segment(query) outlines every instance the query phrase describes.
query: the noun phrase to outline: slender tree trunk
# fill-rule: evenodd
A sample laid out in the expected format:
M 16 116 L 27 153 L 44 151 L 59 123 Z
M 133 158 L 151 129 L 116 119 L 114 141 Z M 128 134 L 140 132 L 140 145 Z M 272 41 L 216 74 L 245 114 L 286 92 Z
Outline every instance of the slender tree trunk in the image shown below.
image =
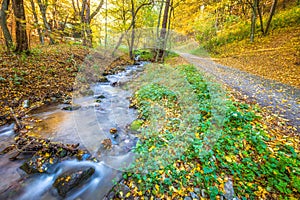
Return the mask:
M 97 15 L 104 3 L 104 0 L 101 0 L 98 5 L 95 11 L 91 14 L 90 7 L 90 0 L 83 0 L 82 4 L 82 8 L 80 12 L 81 26 L 82 27 L 81 32 L 83 41 L 83 45 L 86 46 L 92 47 L 92 31 L 90 25 L 93 18 Z M 78 4 L 78 1 L 77 2 Z
M 37 29 L 38 35 L 39 35 L 39 39 L 41 44 L 44 44 L 44 36 L 42 35 L 42 31 L 40 27 L 39 28 L 38 19 L 37 12 L 36 12 L 34 0 L 30 0 L 33 13 L 34 19 L 34 24 Z
M 172 12 L 174 15 L 173 11 L 174 13 L 173 4 L 173 0 L 171 0 L 171 8 L 169 12 L 168 23 L 166 38 L 165 40 L 167 41 L 164 43 L 164 49 L 167 49 L 167 43 L 169 40 L 170 33 L 171 27 L 171 20 Z M 165 55 L 165 51 L 163 56 L 164 57 Z
M 278 0 L 273 0 L 272 6 L 270 10 L 270 14 L 267 22 L 266 27 L 264 34 L 266 35 L 268 33 L 272 19 L 272 18 L 275 13 L 276 8 Z
M 13 7 L 14 13 L 16 20 L 16 41 L 17 45 L 15 51 L 18 52 L 23 52 L 28 50 L 28 39 L 26 31 L 26 20 L 24 7 L 23 0 L 13 0 Z
M 285 9 L 286 7 L 286 0 L 283 0 L 282 4 L 282 8 Z
M 164 59 L 164 55 L 165 49 L 164 49 L 166 41 L 166 35 L 167 31 L 168 21 L 170 6 L 170 0 L 166 0 L 165 5 L 164 13 L 163 17 L 162 26 L 160 34 L 160 41 L 161 43 L 159 44 L 158 59 L 159 61 L 163 61 Z
M 50 40 L 50 44 L 54 44 L 55 42 L 51 35 L 52 33 L 51 27 L 50 26 L 47 20 L 46 13 L 48 4 L 48 0 L 45 1 L 47 2 L 43 3 L 42 4 L 41 0 L 38 0 L 38 4 L 40 9 L 43 21 L 43 23 L 45 27 L 45 28 L 48 32 L 48 35 Z
M 157 38 L 159 38 L 159 31 L 161 23 L 162 12 L 164 3 L 164 1 L 161 1 L 160 7 L 159 10 L 158 20 L 157 27 Z
M 250 41 L 253 42 L 254 42 L 255 29 L 256 23 L 256 17 L 257 5 L 257 1 L 259 0 L 254 0 L 252 7 L 252 11 L 251 26 Z
M 90 17 L 91 17 L 90 10 L 90 0 L 87 1 L 86 10 L 84 24 L 85 22 L 85 42 L 86 46 L 91 47 L 92 47 L 92 31 L 90 25 L 91 20 Z
M 161 39 L 160 36 L 160 30 L 159 32 L 161 24 L 162 13 L 164 2 L 165 1 L 161 1 L 160 7 L 159 10 L 158 20 L 157 25 L 156 32 L 157 36 L 156 39 L 157 37 L 156 41 L 157 39 L 157 44 L 156 44 L 157 46 L 155 50 L 156 53 L 155 60 L 157 62 L 159 58 L 160 50 L 159 46 L 161 42 L 160 39 Z
M 133 28 L 134 25 L 135 27 L 135 19 L 137 15 L 137 14 L 140 10 L 142 7 L 146 6 L 151 5 L 152 1 L 148 1 L 150 2 L 144 3 L 138 6 L 136 10 L 133 10 L 134 14 L 132 15 L 133 17 L 131 21 L 131 23 L 129 27 L 125 30 L 125 33 L 121 34 L 121 35 L 117 44 L 114 49 L 112 53 L 112 56 L 114 56 L 116 51 L 119 47 L 120 46 L 125 35 L 127 35 L 127 34 L 131 28 Z M 130 42 L 129 45 L 130 47 Z
M 262 13 L 260 5 L 260 0 L 257 0 L 257 11 L 259 16 L 260 24 L 261 31 L 264 35 L 264 29 L 263 20 Z
M 127 30 L 124 34 L 123 32 L 119 38 L 118 42 L 115 47 L 112 53 L 113 58 L 114 57 L 117 50 L 121 44 L 123 39 L 125 35 L 125 33 L 126 35 L 128 31 Z
M 131 60 L 135 59 L 134 58 L 133 51 L 135 36 L 135 7 L 134 0 L 131 0 L 131 10 L 132 20 L 132 24 L 131 39 L 129 47 L 129 55 Z
M 3 0 L 2 5 L 2 7 L 0 11 L 0 20 L 2 30 L 5 40 L 6 46 L 8 50 L 12 49 L 13 45 L 13 43 L 11 35 L 7 26 L 7 20 L 6 13 L 8 12 L 9 0 Z

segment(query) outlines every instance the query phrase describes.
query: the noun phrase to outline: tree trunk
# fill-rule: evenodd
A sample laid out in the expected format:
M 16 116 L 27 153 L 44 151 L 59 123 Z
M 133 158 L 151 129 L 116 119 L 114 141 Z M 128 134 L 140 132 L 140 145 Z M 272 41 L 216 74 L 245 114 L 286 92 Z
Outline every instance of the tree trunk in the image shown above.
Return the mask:
M 47 31 L 48 31 L 48 35 L 50 40 L 50 44 L 54 44 L 55 42 L 51 35 L 52 33 L 51 28 L 47 20 L 46 13 L 48 4 L 48 0 L 45 1 L 47 2 L 43 3 L 42 4 L 41 0 L 38 0 L 38 4 L 40 9 L 43 21 L 44 26 Z
M 263 21 L 262 12 L 260 7 L 260 3 L 259 5 L 260 1 L 258 0 L 257 1 L 257 10 L 259 17 L 260 21 L 260 25 L 261 31 L 264 35 L 264 30 Z
M 251 26 L 250 41 L 253 42 L 254 42 L 255 29 L 256 23 L 256 17 L 257 5 L 257 1 L 259 0 L 254 0 L 252 7 L 252 11 Z
M 92 47 L 92 31 L 90 25 L 91 20 L 90 17 L 91 17 L 90 12 L 90 0 L 87 1 L 85 17 L 84 21 L 85 25 L 84 24 L 85 28 L 85 34 L 84 41 L 85 39 L 84 44 L 85 46 Z
M 24 7 L 23 0 L 13 0 L 13 7 L 14 13 L 16 20 L 16 41 L 17 45 L 15 51 L 18 52 L 23 52 L 28 50 L 28 40 L 26 30 L 26 23 L 25 12 Z
M 140 10 L 143 7 L 149 5 L 151 5 L 152 1 L 148 1 L 150 2 L 144 3 L 138 6 L 136 10 L 133 10 L 133 13 L 131 23 L 129 27 L 125 30 L 125 33 L 122 33 L 117 44 L 114 49 L 112 53 L 112 57 L 113 55 L 114 57 L 115 53 L 121 44 L 123 39 L 126 34 L 127 36 L 127 34 L 131 28 L 135 27 L 135 19 L 137 15 L 137 14 Z M 134 34 L 135 36 L 135 31 Z M 133 41 L 134 43 L 134 40 Z M 129 45 L 130 47 L 130 44 Z
M 134 0 L 131 0 L 131 10 L 132 20 L 132 24 L 131 39 L 129 47 L 129 55 L 131 60 L 134 60 L 133 50 L 135 37 L 135 9 Z
M 11 35 L 7 26 L 7 22 L 6 13 L 8 12 L 9 0 L 3 0 L 2 5 L 2 7 L 0 11 L 0 20 L 2 30 L 5 40 L 6 46 L 8 50 L 12 49 L 13 45 L 13 43 Z
M 270 10 L 270 14 L 267 22 L 265 32 L 264 34 L 266 35 L 268 33 L 272 19 L 272 18 L 275 13 L 276 8 L 278 0 L 273 0 L 272 6 Z
M 285 9 L 286 7 L 286 0 L 283 0 L 282 4 L 282 8 Z
M 159 38 L 159 30 L 161 22 L 162 13 L 164 1 L 161 1 L 160 7 L 159 10 L 158 20 L 157 27 L 157 38 Z
M 90 0 L 83 0 L 82 3 L 82 8 L 80 12 L 81 25 L 82 29 L 81 32 L 84 46 L 92 47 L 92 31 L 90 25 L 93 18 L 97 15 L 104 3 L 104 0 L 101 0 L 97 7 L 95 11 L 91 14 L 90 7 Z
M 42 31 L 40 27 L 39 26 L 38 21 L 38 17 L 36 12 L 34 0 L 30 0 L 33 14 L 34 18 L 34 24 L 37 29 L 37 30 L 39 37 L 40 42 L 43 46 L 44 42 L 44 36 L 42 35 Z
M 163 17 L 162 26 L 160 34 L 160 43 L 158 48 L 159 48 L 157 60 L 158 62 L 158 60 L 162 62 L 164 60 L 164 56 L 165 50 L 164 48 L 166 43 L 166 37 L 168 21 L 170 6 L 170 0 L 166 0 L 165 5 L 164 13 Z

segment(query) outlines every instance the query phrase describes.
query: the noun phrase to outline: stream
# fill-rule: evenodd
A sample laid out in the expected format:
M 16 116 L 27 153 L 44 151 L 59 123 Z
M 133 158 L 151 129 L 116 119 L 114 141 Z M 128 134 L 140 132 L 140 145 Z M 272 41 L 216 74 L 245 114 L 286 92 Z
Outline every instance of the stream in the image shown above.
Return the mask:
M 132 150 L 138 140 L 136 133 L 131 133 L 128 127 L 137 117 L 137 111 L 133 109 L 129 108 L 129 99 L 132 94 L 129 90 L 125 90 L 119 85 L 129 81 L 137 77 L 143 71 L 144 63 L 140 65 L 127 66 L 125 71 L 112 75 L 105 76 L 109 82 L 97 83 L 90 85 L 94 95 L 73 98 L 73 103 L 80 106 L 78 109 L 70 111 L 61 109 L 69 105 L 64 104 L 45 106 L 34 111 L 30 116 L 33 120 L 29 134 L 49 139 L 52 141 L 73 144 L 80 143 L 80 149 L 87 149 L 90 157 L 96 158 L 98 162 L 90 161 L 66 160 L 55 165 L 50 169 L 48 173 L 28 175 L 19 168 L 29 155 L 22 155 L 22 159 L 14 161 L 10 161 L 11 153 L 0 155 L 0 199 L 19 199 L 23 200 L 40 199 L 61 199 L 53 185 L 56 179 L 65 172 L 75 169 L 79 169 L 83 167 L 92 167 L 95 171 L 91 177 L 82 185 L 73 189 L 67 193 L 66 199 L 103 199 L 117 182 L 122 179 L 122 170 L 128 166 L 132 161 L 134 157 Z M 0 151 L 14 142 L 14 123 L 0 128 Z M 100 143 L 109 138 L 112 144 L 110 149 L 105 149 Z M 110 129 L 114 129 L 116 133 L 112 134 Z

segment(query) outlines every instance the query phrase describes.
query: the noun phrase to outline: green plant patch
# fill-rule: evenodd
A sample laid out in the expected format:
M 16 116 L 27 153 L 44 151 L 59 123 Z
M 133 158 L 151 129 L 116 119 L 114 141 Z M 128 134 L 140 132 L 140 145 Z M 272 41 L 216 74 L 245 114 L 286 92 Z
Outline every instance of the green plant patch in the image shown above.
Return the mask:
M 260 121 L 260 117 L 256 114 L 257 110 L 246 104 L 238 103 L 225 98 L 220 87 L 204 79 L 194 66 L 188 65 L 173 67 L 165 65 L 151 65 L 140 79 L 141 85 L 134 94 L 133 101 L 138 108 L 140 116 L 144 121 L 144 125 L 141 129 L 140 139 L 135 148 L 136 160 L 124 176 L 127 185 L 132 188 L 131 196 L 144 196 L 160 198 L 183 198 L 189 195 L 191 191 L 203 191 L 207 197 L 214 199 L 225 193 L 224 185 L 231 176 L 235 193 L 240 199 L 273 198 L 299 198 L 300 161 L 299 152 L 291 143 L 286 143 L 267 134 L 263 129 L 263 125 Z

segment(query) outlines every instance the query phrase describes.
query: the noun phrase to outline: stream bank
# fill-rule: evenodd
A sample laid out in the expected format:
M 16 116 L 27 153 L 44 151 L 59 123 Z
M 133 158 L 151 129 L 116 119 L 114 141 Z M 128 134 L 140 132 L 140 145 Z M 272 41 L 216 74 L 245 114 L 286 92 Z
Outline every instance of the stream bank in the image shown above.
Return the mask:
M 121 178 L 122 170 L 130 164 L 133 157 L 132 151 L 137 141 L 136 133 L 132 134 L 128 127 L 136 119 L 137 115 L 135 110 L 129 108 L 131 92 L 122 88 L 125 83 L 135 78 L 143 71 L 144 65 L 133 65 L 125 67 L 125 70 L 113 75 L 106 75 L 108 82 L 100 82 L 92 84 L 90 88 L 93 92 L 83 95 L 73 97 L 72 102 L 73 104 L 72 109 L 66 109 L 71 105 L 61 104 L 48 106 L 35 110 L 31 115 L 24 119 L 26 122 L 27 135 L 38 138 L 40 137 L 45 138 L 56 144 L 62 143 L 79 144 L 80 153 L 81 159 L 66 159 L 56 164 L 51 165 L 47 168 L 46 173 L 37 173 L 29 176 L 19 169 L 23 162 L 22 160 L 10 161 L 11 152 L 0 156 L 0 170 L 6 175 L 1 177 L 0 197 L 7 199 L 59 199 L 62 197 L 69 199 L 81 198 L 88 199 L 102 199 L 115 183 Z M 1 150 L 14 142 L 14 125 L 1 127 L 0 142 Z M 61 191 L 65 189 L 54 189 L 65 184 L 60 180 L 65 180 L 68 185 L 66 191 Z M 26 154 L 20 154 L 20 158 L 33 158 Z M 79 183 L 76 183 L 76 179 L 83 180 Z M 85 178 L 82 174 L 89 175 Z M 51 158 L 49 162 L 51 164 Z

